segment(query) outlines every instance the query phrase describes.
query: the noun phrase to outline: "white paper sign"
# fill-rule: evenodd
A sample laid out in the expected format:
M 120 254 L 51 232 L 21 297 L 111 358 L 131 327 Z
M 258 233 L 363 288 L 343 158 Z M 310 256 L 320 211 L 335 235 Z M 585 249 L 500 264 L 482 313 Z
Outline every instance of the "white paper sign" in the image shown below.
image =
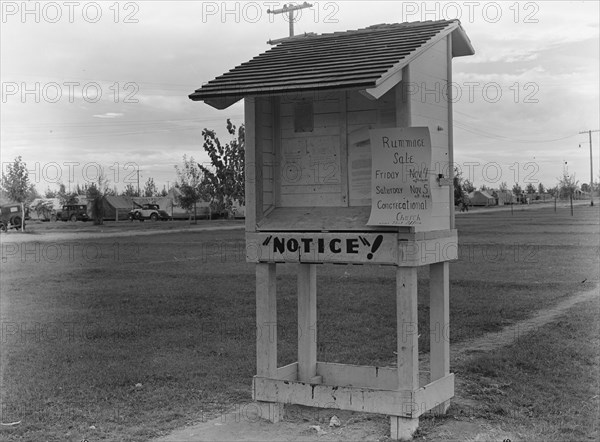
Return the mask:
M 431 147 L 430 135 L 428 127 L 410 127 L 406 128 L 396 128 L 370 130 L 372 164 L 371 175 L 371 194 L 372 206 L 368 225 L 422 226 L 427 227 L 431 214 L 432 205 L 430 187 Z

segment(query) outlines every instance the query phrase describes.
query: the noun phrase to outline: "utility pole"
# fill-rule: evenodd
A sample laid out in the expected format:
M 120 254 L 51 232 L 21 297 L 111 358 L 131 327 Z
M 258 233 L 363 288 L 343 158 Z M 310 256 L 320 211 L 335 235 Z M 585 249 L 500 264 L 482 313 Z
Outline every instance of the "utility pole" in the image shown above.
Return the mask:
M 289 37 L 294 37 L 294 11 L 311 7 L 314 5 L 305 2 L 301 5 L 295 5 L 291 4 L 287 5 L 284 4 L 283 8 L 274 10 L 268 9 L 266 13 L 275 14 L 279 14 L 288 13 L 289 29 Z
M 589 137 L 590 157 L 590 185 L 589 183 L 590 191 L 590 205 L 592 206 L 594 205 L 593 198 L 593 190 L 594 192 L 593 183 L 593 160 L 592 137 L 592 133 L 595 132 L 600 132 L 600 130 L 587 130 L 589 131 L 585 131 L 579 132 L 579 134 L 583 134 L 588 133 Z M 579 146 L 581 147 L 581 143 Z
M 140 193 L 140 183 L 139 168 L 138 166 L 137 173 L 137 188 L 138 198 L 141 194 Z

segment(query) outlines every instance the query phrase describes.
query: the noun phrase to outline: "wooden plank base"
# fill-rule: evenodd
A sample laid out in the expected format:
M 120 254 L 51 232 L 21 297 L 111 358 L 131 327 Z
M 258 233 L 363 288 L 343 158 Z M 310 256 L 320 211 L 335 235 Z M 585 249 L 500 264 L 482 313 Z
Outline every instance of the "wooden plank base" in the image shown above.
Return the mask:
M 406 390 L 393 390 L 336 384 L 327 385 L 316 382 L 302 382 L 293 380 L 289 369 L 295 366 L 291 365 L 279 369 L 281 374 L 286 374 L 285 379 L 277 379 L 255 376 L 253 380 L 253 398 L 257 401 L 304 405 L 319 408 L 334 408 L 353 411 L 383 414 L 414 419 L 450 400 L 454 393 L 454 375 L 452 374 L 428 384 L 414 391 Z M 313 380 L 321 382 L 321 376 L 316 376 Z M 365 371 L 369 371 L 375 367 L 365 367 Z M 343 375 L 347 379 L 349 375 Z

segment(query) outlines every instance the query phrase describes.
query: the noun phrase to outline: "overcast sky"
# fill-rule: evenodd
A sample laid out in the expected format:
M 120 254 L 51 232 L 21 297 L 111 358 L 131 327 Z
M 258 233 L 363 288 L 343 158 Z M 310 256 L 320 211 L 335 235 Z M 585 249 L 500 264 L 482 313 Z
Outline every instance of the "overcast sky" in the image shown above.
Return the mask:
M 113 184 L 121 190 L 126 182 L 136 182 L 135 170 L 139 167 L 141 185 L 152 176 L 160 187 L 175 180 L 174 164 L 179 164 L 184 153 L 204 162 L 201 129 L 217 129 L 224 139 L 226 118 L 243 123 L 243 108 L 240 102 L 221 112 L 187 96 L 206 82 L 270 48 L 266 40 L 287 36 L 288 26 L 282 15 L 270 16 L 266 9 L 281 7 L 285 2 L 201 2 L 189 1 L 85 2 L 2 2 L 1 43 L 1 159 L 3 166 L 20 154 L 27 163 L 32 180 L 40 192 L 60 181 L 78 183 L 94 178 L 100 164 Z M 578 132 L 599 127 L 599 2 L 397 2 L 320 2 L 303 12 L 296 25 L 296 32 L 330 32 L 361 28 L 380 23 L 459 18 L 476 51 L 475 56 L 456 58 L 453 64 L 454 81 L 462 94 L 455 104 L 455 159 L 476 185 L 537 181 L 552 187 L 565 166 L 582 183 L 590 181 L 588 136 Z M 598 181 L 600 140 L 597 133 L 593 134 L 594 156 L 594 179 Z

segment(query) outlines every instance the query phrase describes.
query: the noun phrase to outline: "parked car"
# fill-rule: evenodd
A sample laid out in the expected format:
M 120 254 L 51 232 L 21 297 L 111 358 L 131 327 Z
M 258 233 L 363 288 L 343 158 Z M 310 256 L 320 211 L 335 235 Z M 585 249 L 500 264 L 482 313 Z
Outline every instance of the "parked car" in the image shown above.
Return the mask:
M 143 221 L 149 219 L 153 221 L 162 220 L 166 220 L 170 219 L 170 215 L 164 210 L 160 209 L 159 205 L 155 204 L 143 204 L 142 206 L 134 209 L 130 211 L 128 216 L 131 221 L 136 220 Z
M 21 228 L 22 218 L 23 220 L 23 215 L 20 204 L 11 204 L 0 207 L 0 231 L 5 232 L 10 228 L 14 228 L 16 229 Z M 24 218 L 27 219 L 27 216 Z
M 86 205 L 76 204 L 70 205 L 64 205 L 61 210 L 58 211 L 56 215 L 56 220 L 69 221 L 75 222 L 76 221 L 87 221 L 90 219 L 88 214 Z

